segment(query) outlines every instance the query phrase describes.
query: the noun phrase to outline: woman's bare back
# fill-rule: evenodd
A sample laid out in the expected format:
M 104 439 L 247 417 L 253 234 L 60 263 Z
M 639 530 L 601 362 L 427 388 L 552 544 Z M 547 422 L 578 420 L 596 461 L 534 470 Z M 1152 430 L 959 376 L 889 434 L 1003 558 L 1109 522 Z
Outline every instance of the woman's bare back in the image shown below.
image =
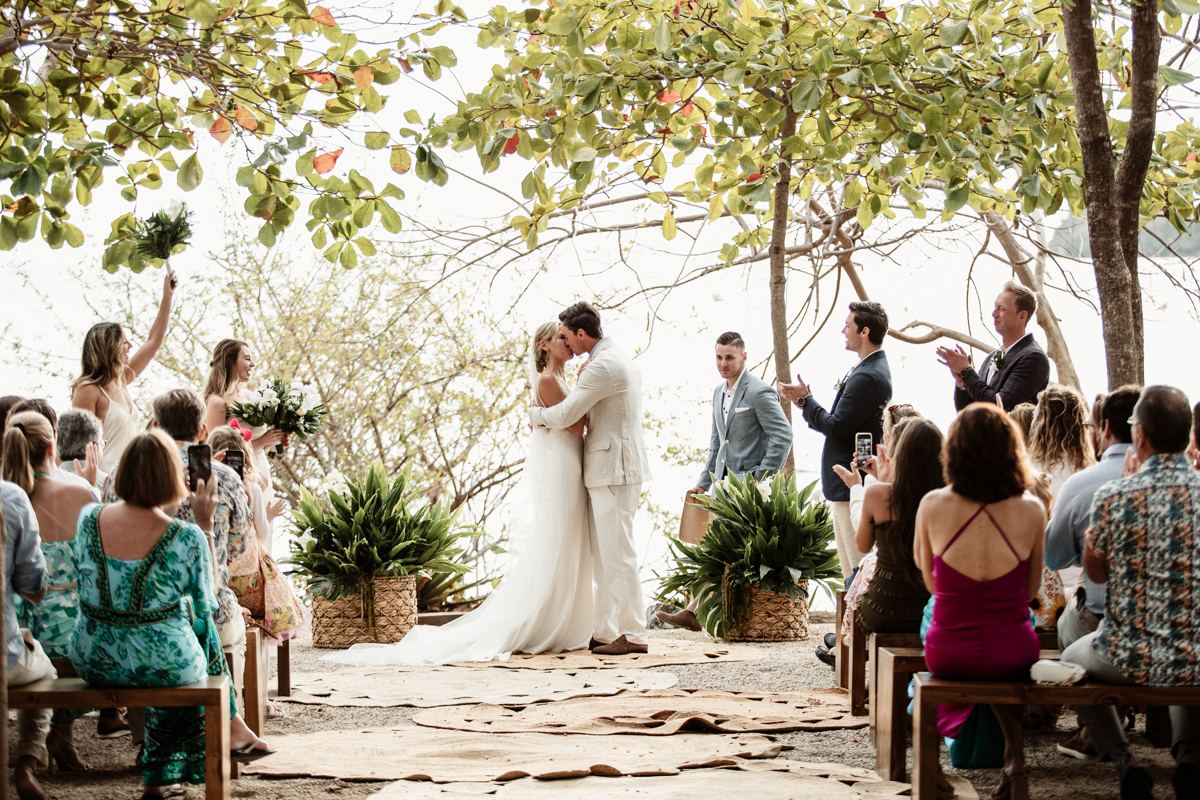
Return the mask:
M 981 503 L 959 495 L 948 487 L 930 493 L 922 504 L 918 529 L 927 539 L 931 556 L 941 556 L 942 561 L 966 577 L 979 581 L 990 581 L 1009 573 L 1022 561 L 1036 557 L 1040 561 L 1046 514 L 1039 501 L 1031 495 L 1014 496 L 985 506 L 980 514 Z

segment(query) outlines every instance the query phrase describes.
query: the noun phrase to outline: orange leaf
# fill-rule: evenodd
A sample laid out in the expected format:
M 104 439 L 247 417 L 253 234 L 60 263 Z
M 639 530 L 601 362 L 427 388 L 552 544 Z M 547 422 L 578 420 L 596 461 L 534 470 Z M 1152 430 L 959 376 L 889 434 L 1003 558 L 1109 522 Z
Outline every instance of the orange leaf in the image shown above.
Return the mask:
M 404 73 L 410 73 L 414 70 L 409 60 L 405 58 L 399 57 L 397 59 L 398 63 Z
M 514 153 L 518 149 L 519 143 L 519 134 L 515 134 L 507 140 L 503 153 L 506 155 Z
M 8 212 L 15 212 L 19 205 L 19 201 L 14 201 L 11 205 L 3 207 L 3 211 Z
M 534 34 L 528 37 L 528 43 L 535 43 L 539 40 L 540 36 L 538 34 Z
M 679 17 L 680 17 L 680 13 L 682 2 L 680 2 L 675 5 L 672 16 L 673 16 L 673 20 L 678 21 Z
M 665 90 L 658 95 L 657 100 L 662 104 L 677 102 L 681 99 L 679 94 L 669 90 Z
M 757 172 L 752 174 L 746 178 L 746 182 L 748 183 L 756 181 L 762 179 L 763 176 L 761 172 Z
M 690 114 L 694 109 L 693 103 L 688 103 L 683 106 L 679 112 L 680 115 L 686 116 Z
M 218 17 L 216 21 L 223 21 L 231 17 L 235 12 L 237 10 L 231 7 L 224 9 Z
M 322 85 L 328 82 L 334 78 L 333 73 L 314 71 L 305 73 L 308 78 L 318 85 Z
M 1186 156 L 1186 161 L 1193 162 L 1197 160 L 1197 152 L 1191 152 Z
M 368 66 L 362 66 L 353 73 L 355 87 L 360 90 L 364 90 L 373 84 L 374 74 L 372 68 Z
M 258 126 L 258 122 L 250 111 L 243 106 L 238 105 L 235 116 L 237 124 L 244 129 L 252 132 L 256 130 Z
M 338 150 L 320 155 L 314 158 L 314 168 L 317 173 L 322 175 L 326 174 L 332 170 L 343 151 L 343 147 Z
M 700 129 L 701 133 L 701 139 L 705 138 L 707 135 L 707 127 L 701 124 L 696 125 Z
M 879 19 L 888 20 L 887 12 L 882 9 L 876 9 L 873 13 L 874 17 Z
M 210 135 L 221 143 L 227 141 L 232 132 L 232 126 L 230 120 L 221 114 L 209 130 Z
M 185 128 L 184 131 L 187 137 L 189 145 L 195 145 L 194 136 L 194 131 L 190 128 Z
M 332 14 L 327 9 L 322 6 L 317 6 L 310 15 L 310 19 L 319 24 L 329 27 L 336 27 L 337 24 Z

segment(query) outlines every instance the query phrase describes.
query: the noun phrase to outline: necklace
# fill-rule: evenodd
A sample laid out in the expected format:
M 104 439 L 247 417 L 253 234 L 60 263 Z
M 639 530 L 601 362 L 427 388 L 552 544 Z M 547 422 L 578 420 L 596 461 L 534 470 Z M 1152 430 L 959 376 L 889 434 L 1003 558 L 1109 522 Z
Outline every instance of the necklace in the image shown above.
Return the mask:
M 35 477 L 49 478 L 51 477 L 49 473 L 40 471 L 35 471 L 34 474 Z

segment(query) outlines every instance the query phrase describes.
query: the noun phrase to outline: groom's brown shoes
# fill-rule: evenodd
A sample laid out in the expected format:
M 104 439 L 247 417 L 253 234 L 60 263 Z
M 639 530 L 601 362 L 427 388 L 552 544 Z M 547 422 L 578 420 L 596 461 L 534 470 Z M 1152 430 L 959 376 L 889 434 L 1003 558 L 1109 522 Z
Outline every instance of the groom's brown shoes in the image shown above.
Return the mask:
M 606 646 L 606 643 L 600 641 L 591 636 L 588 647 L 589 651 L 594 651 L 596 648 Z
M 694 631 L 698 631 L 702 630 L 702 626 L 694 613 L 686 609 L 674 613 L 670 613 L 660 610 L 656 612 L 657 619 L 678 628 Z
M 648 653 L 648 645 L 631 643 L 623 635 L 611 643 L 593 648 L 592 653 L 599 655 L 624 655 L 634 653 Z

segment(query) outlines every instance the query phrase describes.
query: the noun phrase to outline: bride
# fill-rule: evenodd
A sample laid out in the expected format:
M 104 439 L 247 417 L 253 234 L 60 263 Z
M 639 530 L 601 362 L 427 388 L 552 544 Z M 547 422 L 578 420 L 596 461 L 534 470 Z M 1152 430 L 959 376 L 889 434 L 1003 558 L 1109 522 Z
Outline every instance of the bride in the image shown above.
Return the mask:
M 509 532 L 513 546 L 510 564 L 498 588 L 474 611 L 444 626 L 417 626 L 396 644 L 356 644 L 347 650 L 323 657 L 324 661 L 356 665 L 416 665 L 471 661 L 507 660 L 511 653 L 559 652 L 587 648 L 592 634 L 592 574 L 589 544 L 590 513 L 582 472 L 584 419 L 565 430 L 533 429 Z M 574 357 L 555 321 L 540 325 L 533 338 L 531 356 L 537 374 L 532 379 L 534 404 L 549 408 L 563 401 L 570 390 L 564 375 L 565 362 Z

